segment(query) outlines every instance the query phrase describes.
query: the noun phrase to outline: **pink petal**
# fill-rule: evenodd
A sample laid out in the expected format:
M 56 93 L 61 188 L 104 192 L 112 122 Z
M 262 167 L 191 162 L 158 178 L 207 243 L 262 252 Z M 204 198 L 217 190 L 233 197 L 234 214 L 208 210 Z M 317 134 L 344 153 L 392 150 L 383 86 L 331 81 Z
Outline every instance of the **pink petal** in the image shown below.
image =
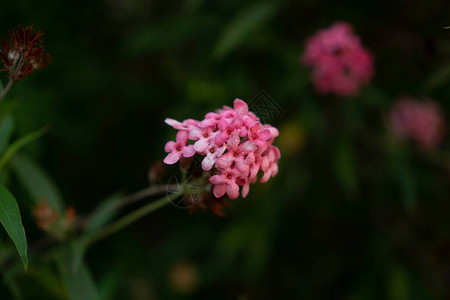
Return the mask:
M 271 173 L 270 171 L 266 171 L 260 181 L 260 183 L 264 183 L 268 181 L 270 179 Z
M 214 175 L 210 177 L 209 180 L 212 184 L 217 185 L 222 184 L 226 184 L 227 181 L 226 180 L 224 175 Z
M 220 131 L 226 131 L 229 125 L 229 124 L 225 119 L 221 119 L 218 124 L 217 124 Z
M 216 160 L 214 156 L 214 155 L 209 154 L 203 159 L 202 164 L 203 171 L 204 170 L 209 170 L 213 167 Z
M 182 152 L 183 157 L 192 157 L 196 152 L 193 145 L 189 145 L 185 147 L 184 147 L 181 152 Z
M 266 144 L 266 142 L 262 140 L 258 139 L 252 141 L 259 147 L 264 147 Z
M 210 139 L 204 138 L 200 138 L 194 145 L 194 147 L 195 151 L 199 152 L 203 152 L 207 149 L 208 145 L 209 147 Z
M 250 184 L 249 182 L 246 182 L 243 187 L 242 192 L 242 193 L 243 198 L 247 198 L 245 197 L 247 196 L 249 192 Z
M 234 102 L 234 109 L 240 113 L 244 113 L 248 112 L 248 108 L 247 104 L 243 101 L 239 99 L 235 99 Z
M 240 172 L 241 173 L 239 177 L 247 177 L 250 168 L 249 167 L 246 163 L 245 165 L 245 159 L 244 161 L 243 157 L 240 157 L 234 160 L 236 165 L 236 167 Z
M 180 158 L 180 153 L 175 151 L 170 153 L 169 153 L 164 160 L 164 163 L 171 165 L 176 163 Z
M 178 144 L 185 145 L 187 141 L 188 137 L 188 133 L 185 131 L 179 131 L 176 136 L 176 141 Z
M 213 190 L 214 196 L 217 198 L 219 198 L 225 195 L 226 191 L 226 185 L 224 184 L 218 184 L 220 185 L 216 185 Z
M 263 140 L 264 141 L 268 140 L 271 136 L 271 131 L 268 129 L 264 129 L 266 130 L 259 131 L 258 134 L 259 139 Z
M 165 121 L 165 123 L 171 126 L 175 129 L 179 130 L 186 129 L 186 126 L 182 125 L 184 124 L 176 120 L 170 118 L 166 118 Z
M 198 124 L 199 127 L 204 128 L 215 126 L 217 124 L 217 120 L 216 120 L 213 118 L 209 119 L 206 119 L 202 121 Z
M 220 169 L 228 169 L 232 163 L 234 159 L 233 155 L 232 154 L 228 152 L 227 154 L 223 155 L 217 159 L 216 164 L 216 166 Z
M 227 143 L 228 148 L 232 151 L 236 151 L 238 148 L 238 147 L 240 140 L 239 136 L 237 134 L 233 134 L 232 138 L 231 136 Z
M 249 153 L 245 160 L 245 163 L 249 165 L 253 164 L 255 161 L 255 156 L 253 152 L 252 152 L 250 153 Z
M 202 132 L 201 128 L 194 126 L 189 129 L 189 131 L 188 138 L 192 140 L 199 140 L 202 136 Z
M 239 197 L 239 186 L 234 182 L 229 182 L 226 186 L 226 191 L 230 199 L 234 200 L 235 199 Z
M 171 152 L 175 149 L 176 143 L 172 141 L 170 141 L 166 143 L 165 148 L 165 152 Z
M 249 140 L 247 140 L 239 146 L 239 151 L 242 155 L 246 155 L 256 150 L 257 148 L 256 144 Z

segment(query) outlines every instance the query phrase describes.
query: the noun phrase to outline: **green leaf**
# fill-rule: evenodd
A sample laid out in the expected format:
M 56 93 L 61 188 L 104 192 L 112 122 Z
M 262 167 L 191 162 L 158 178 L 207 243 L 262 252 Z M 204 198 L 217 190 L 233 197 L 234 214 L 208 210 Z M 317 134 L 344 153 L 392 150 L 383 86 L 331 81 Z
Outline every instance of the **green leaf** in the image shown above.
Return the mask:
M 0 172 L 2 171 L 6 164 L 17 151 L 24 146 L 40 137 L 46 132 L 48 128 L 46 127 L 45 127 L 41 129 L 25 136 L 14 142 L 7 150 L 0 160 Z
M 60 270 L 66 289 L 68 296 L 70 300 L 99 300 L 99 296 L 98 292 L 97 287 L 87 266 L 83 261 L 76 272 L 73 268 L 73 263 L 72 258 L 71 251 L 70 247 L 65 247 L 62 252 L 59 263 Z
M 86 227 L 86 232 L 91 233 L 101 228 L 113 218 L 116 216 L 120 207 L 121 200 L 123 199 L 123 195 L 117 194 L 109 197 L 103 201 L 101 203 L 96 209 L 93 214 L 88 220 Z
M 276 11 L 276 7 L 274 4 L 266 2 L 267 3 L 258 3 L 252 6 L 236 17 L 226 28 L 222 36 L 217 43 L 212 54 L 213 58 L 220 60 L 241 44 L 248 38 L 273 16 Z
M 0 220 L 4 227 L 16 246 L 18 252 L 26 271 L 28 265 L 27 248 L 27 244 L 25 232 L 22 222 L 18 205 L 15 199 L 5 187 L 0 185 Z
M 11 166 L 16 175 L 31 196 L 33 201 L 36 203 L 43 199 L 47 201 L 51 207 L 60 213 L 62 213 L 64 206 L 59 192 L 53 182 L 44 170 L 34 161 L 28 157 L 17 154 L 11 159 Z
M 70 243 L 70 247 L 71 263 L 72 272 L 74 273 L 78 272 L 79 269 L 83 262 L 83 259 L 87 249 L 87 245 L 81 240 L 77 240 Z
M 14 120 L 11 115 L 8 114 L 1 118 L 0 123 L 0 152 L 5 153 L 6 148 L 11 137 L 14 127 Z

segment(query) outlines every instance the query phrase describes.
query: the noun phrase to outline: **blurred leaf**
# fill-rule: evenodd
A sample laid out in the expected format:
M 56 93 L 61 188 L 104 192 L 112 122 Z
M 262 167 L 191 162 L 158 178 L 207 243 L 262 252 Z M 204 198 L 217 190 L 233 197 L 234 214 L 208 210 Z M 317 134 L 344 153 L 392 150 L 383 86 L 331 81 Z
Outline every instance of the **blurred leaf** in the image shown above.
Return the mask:
M 24 299 L 20 288 L 17 283 L 17 282 L 12 279 L 5 279 L 5 282 L 9 289 L 11 293 L 15 298 L 15 299 L 20 300 Z
M 119 286 L 121 281 L 123 277 L 122 274 L 118 271 L 111 271 L 104 276 L 103 276 L 99 285 L 99 289 L 100 299 L 105 300 L 113 299 L 114 298 L 114 294 Z
M 354 159 L 354 154 L 351 147 L 349 143 L 345 142 L 341 142 L 337 147 L 335 154 L 334 161 L 334 165 L 337 178 L 338 181 L 346 193 L 353 194 L 357 191 L 357 184 L 356 163 Z
M 266 3 L 257 3 L 238 15 L 237 17 L 228 24 L 216 45 L 213 52 L 212 57 L 219 60 L 223 58 L 241 44 L 248 38 L 273 16 L 276 11 L 276 6 L 272 3 L 264 2 Z
M 2 81 L 0 79 L 0 92 L 2 92 L 4 88 Z
M 34 161 L 28 157 L 17 154 L 11 159 L 11 163 L 13 170 L 18 178 L 27 190 L 35 203 L 39 202 L 40 200 L 45 199 L 53 209 L 61 213 L 63 209 L 63 203 L 59 192 L 50 178 L 42 168 Z
M 40 137 L 47 131 L 47 127 L 44 127 L 44 128 L 29 134 L 23 137 L 16 141 L 9 147 L 1 158 L 0 161 L 0 172 L 2 171 L 6 164 L 17 151 L 21 148 L 27 144 Z
M 82 265 L 84 256 L 87 249 L 86 250 L 86 245 L 83 241 L 79 240 L 78 240 L 70 242 L 70 246 L 71 264 L 71 268 L 74 273 L 78 272 L 80 266 Z
M 73 270 L 73 263 L 72 258 L 71 251 L 70 247 L 66 247 L 61 253 L 61 256 L 59 261 L 59 265 L 63 280 L 70 300 L 98 300 L 99 298 L 98 291 L 91 274 L 86 264 L 82 261 L 77 271 Z
M 92 216 L 88 220 L 86 226 L 86 230 L 89 234 L 97 230 L 103 226 L 116 216 L 122 199 L 123 199 L 123 195 L 117 194 L 111 196 L 103 201 L 101 203 L 95 210 Z
M 12 116 L 8 114 L 1 118 L 0 123 L 0 153 L 4 153 L 11 137 L 14 127 L 14 121 Z
M 399 266 L 395 266 L 388 272 L 388 276 L 387 289 L 388 299 L 393 300 L 404 300 L 411 299 L 409 293 L 409 282 L 407 273 L 404 269 Z
M 4 186 L 0 186 L 0 220 L 4 227 L 16 246 L 17 250 L 19 254 L 25 269 L 26 270 L 28 266 L 27 248 L 27 244 L 25 232 L 22 222 L 18 205 L 14 197 L 10 193 Z
M 27 273 L 27 275 L 31 276 L 35 282 L 45 289 L 48 293 L 58 299 L 66 299 L 66 292 L 59 278 L 54 270 L 49 266 L 39 265 L 38 267 L 31 265 Z

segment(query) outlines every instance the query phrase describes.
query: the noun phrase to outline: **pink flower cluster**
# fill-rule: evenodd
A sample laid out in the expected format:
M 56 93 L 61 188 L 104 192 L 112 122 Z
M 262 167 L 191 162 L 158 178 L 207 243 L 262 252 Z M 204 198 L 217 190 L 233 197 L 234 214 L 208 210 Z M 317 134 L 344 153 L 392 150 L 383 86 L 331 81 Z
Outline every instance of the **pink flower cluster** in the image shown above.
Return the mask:
M 336 22 L 329 28 L 320 30 L 313 36 L 307 39 L 305 52 L 301 58 L 301 62 L 305 65 L 313 67 L 313 81 L 317 92 L 322 94 L 331 93 L 340 96 L 352 96 L 358 94 L 360 89 L 363 84 L 367 84 L 372 78 L 374 71 L 372 55 L 362 46 L 359 37 L 355 35 L 350 24 L 342 22 Z
M 190 119 L 180 122 L 169 118 L 164 121 L 178 131 L 175 142 L 169 141 L 165 147 L 165 151 L 169 153 L 163 161 L 167 164 L 174 164 L 182 157 L 191 157 L 199 153 L 203 158 L 201 165 L 204 171 L 213 170 L 215 175 L 211 176 L 209 180 L 214 186 L 213 190 L 215 197 L 219 198 L 227 194 L 230 199 L 236 199 L 239 195 L 239 186 L 242 186 L 242 196 L 246 197 L 249 191 L 250 183 L 256 182 L 259 170 L 264 172 L 260 182 L 266 182 L 278 173 L 278 160 L 281 156 L 278 148 L 272 145 L 274 138 L 280 134 L 277 129 L 269 125 L 262 125 L 256 115 L 249 111 L 246 103 L 239 99 L 235 99 L 233 108 L 225 106 L 217 111 L 206 114 L 204 120 L 200 121 Z M 188 140 L 193 140 L 194 144 L 188 144 Z
M 396 137 L 402 140 L 409 139 L 416 141 L 420 146 L 426 149 L 433 149 L 437 147 L 443 139 L 445 134 L 444 117 L 440 107 L 436 102 L 428 99 L 421 101 L 411 98 L 400 98 L 393 106 L 390 113 L 390 126 L 392 131 Z

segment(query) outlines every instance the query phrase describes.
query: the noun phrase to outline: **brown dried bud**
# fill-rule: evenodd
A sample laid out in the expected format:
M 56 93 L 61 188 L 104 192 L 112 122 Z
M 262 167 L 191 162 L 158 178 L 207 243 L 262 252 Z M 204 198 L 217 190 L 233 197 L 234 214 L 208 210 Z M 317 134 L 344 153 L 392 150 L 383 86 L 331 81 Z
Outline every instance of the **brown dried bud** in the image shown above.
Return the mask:
M 0 71 L 4 71 L 11 80 L 16 81 L 20 80 L 29 75 L 36 69 L 40 69 L 45 67 L 50 63 L 50 59 L 49 55 L 45 53 L 42 37 L 45 33 L 42 31 L 34 31 L 33 26 L 28 26 L 25 28 L 19 25 L 16 29 L 9 31 L 10 40 L 6 40 L 3 36 L 0 42 L 0 61 L 3 65 L 3 67 Z

